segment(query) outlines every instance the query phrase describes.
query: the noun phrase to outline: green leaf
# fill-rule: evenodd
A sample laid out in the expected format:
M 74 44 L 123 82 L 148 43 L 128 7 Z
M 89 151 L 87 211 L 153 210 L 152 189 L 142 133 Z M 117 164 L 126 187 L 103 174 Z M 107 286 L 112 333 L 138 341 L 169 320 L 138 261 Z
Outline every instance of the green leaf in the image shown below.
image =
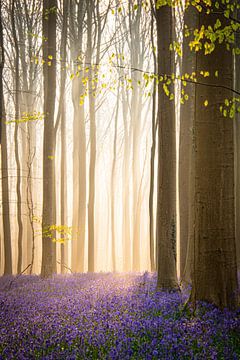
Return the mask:
M 221 27 L 221 23 L 220 19 L 217 19 L 215 24 L 214 27 L 215 30 Z

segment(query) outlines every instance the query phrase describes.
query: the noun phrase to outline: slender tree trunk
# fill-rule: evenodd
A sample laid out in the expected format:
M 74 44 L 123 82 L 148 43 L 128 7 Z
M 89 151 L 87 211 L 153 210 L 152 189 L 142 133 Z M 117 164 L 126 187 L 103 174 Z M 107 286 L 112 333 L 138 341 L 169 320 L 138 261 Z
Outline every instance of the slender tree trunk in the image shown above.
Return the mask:
M 54 201 L 54 151 L 54 117 L 55 107 L 56 85 L 56 24 L 57 4 L 57 0 L 45 0 L 43 4 L 43 37 L 48 39 L 47 41 L 43 40 L 43 56 L 45 63 L 43 66 L 44 88 L 44 112 L 45 116 L 44 125 L 43 161 L 43 204 L 42 227 L 42 262 L 41 275 L 45 277 L 53 275 L 54 267 L 53 261 L 54 257 L 54 245 L 52 241 L 50 228 L 53 224 L 54 218 L 54 209 L 56 205 Z M 47 66 L 49 61 L 51 62 L 51 66 Z
M 131 244 L 130 227 L 130 210 L 129 199 L 130 193 L 129 189 L 130 173 L 129 167 L 130 157 L 130 141 L 129 136 L 128 113 L 128 106 L 126 97 L 127 95 L 122 92 L 122 108 L 124 127 L 124 153 L 122 173 L 123 175 L 123 203 L 122 207 L 123 215 L 122 213 L 123 218 L 123 222 L 122 226 L 123 230 L 123 265 L 124 271 L 130 271 L 131 267 L 131 249 L 130 242 Z
M 139 89 L 138 82 L 141 78 L 133 70 L 131 74 L 132 85 L 134 89 L 132 93 L 130 106 L 131 126 L 132 148 L 132 169 L 133 203 L 133 215 L 132 238 L 132 267 L 133 271 L 140 271 L 140 221 L 139 196 L 141 196 L 140 191 L 140 160 L 139 155 L 140 149 L 141 123 L 141 108 L 142 110 L 141 95 Z M 137 11 L 133 12 L 133 4 L 129 3 L 129 25 L 131 40 L 130 45 L 131 67 L 142 69 L 142 56 L 140 44 L 141 40 L 140 35 L 141 28 L 140 24 L 142 7 L 140 2 L 138 0 L 138 6 Z
M 22 212 L 21 207 L 22 209 L 21 198 L 21 173 L 19 153 L 18 145 L 19 141 L 19 135 L 18 131 L 19 125 L 18 121 L 20 117 L 20 83 L 19 60 L 19 49 L 17 36 L 15 22 L 15 0 L 12 1 L 11 17 L 12 29 L 14 42 L 15 52 L 15 129 L 14 133 L 15 151 L 15 156 L 17 171 L 17 182 L 16 186 L 17 200 L 17 211 L 18 233 L 18 251 L 17 270 L 17 274 L 21 273 L 23 259 L 22 255 L 23 237 L 23 231 Z
M 93 88 L 92 84 L 93 78 L 93 72 L 91 64 L 92 62 L 92 31 L 93 1 L 89 0 L 88 3 L 87 14 L 88 20 L 87 43 L 88 41 L 87 56 L 87 62 L 90 68 L 89 75 L 89 107 L 90 129 L 90 154 L 89 177 L 89 187 L 88 210 L 88 271 L 93 272 L 95 264 L 95 254 L 94 233 L 94 229 L 95 223 L 94 219 L 95 197 L 95 174 L 96 152 L 96 137 L 95 100 L 93 96 Z
M 157 264 L 158 288 L 169 290 L 178 288 L 176 272 L 176 144 L 175 121 L 175 115 L 174 102 L 169 99 L 164 92 L 162 84 L 160 82 L 158 90 L 158 183 L 157 208 L 157 227 L 156 231 L 157 243 Z M 158 74 L 173 74 L 174 64 L 173 54 L 168 50 L 173 38 L 173 25 L 172 27 L 173 17 L 171 7 L 165 5 L 156 10 L 157 31 L 158 45 Z M 174 92 L 173 85 L 170 88 L 172 93 Z
M 95 61 L 98 65 L 100 61 L 101 28 L 101 19 L 99 7 L 99 1 L 94 4 L 93 0 L 88 0 L 87 11 L 88 22 L 87 39 L 87 54 L 86 59 L 90 67 L 89 72 L 89 80 L 88 84 L 89 90 L 89 107 L 90 129 L 90 153 L 89 176 L 89 188 L 88 211 L 88 271 L 93 273 L 95 266 L 95 177 L 96 155 L 96 106 L 95 95 L 97 87 L 98 76 L 96 67 L 92 65 L 93 49 L 93 32 L 92 23 L 95 22 L 96 50 L 96 54 Z M 96 6 L 96 16 L 94 13 L 94 6 Z
M 232 53 L 228 51 L 224 45 L 216 43 L 215 49 L 211 54 L 205 55 L 203 51 L 196 52 L 197 75 L 203 69 L 207 69 L 211 75 L 203 81 L 207 84 L 215 84 L 217 87 L 196 85 L 196 115 L 194 121 L 195 150 L 194 155 L 194 202 L 195 206 L 194 217 L 194 238 L 191 300 L 195 302 L 197 300 L 210 302 L 222 308 L 227 307 L 235 307 L 237 302 L 237 276 L 234 216 L 234 155 L 233 132 L 233 121 L 224 117 L 219 110 L 220 104 L 224 104 L 225 99 L 231 97 L 231 92 L 220 86 L 233 87 L 233 62 Z M 214 26 L 219 14 L 211 13 L 207 16 L 203 13 L 198 13 L 198 28 Z M 222 17 L 222 26 L 227 25 L 228 20 Z M 218 77 L 214 76 L 216 69 L 220 69 Z M 204 106 L 204 101 L 208 99 L 208 106 Z
M 80 105 L 80 100 L 85 90 L 81 79 L 84 77 L 84 71 L 82 70 L 82 76 L 73 78 L 72 98 L 74 109 L 73 132 L 73 203 L 72 226 L 72 270 L 75 272 L 84 272 L 84 267 L 85 234 L 86 224 L 86 141 L 85 122 L 84 105 Z M 70 13 L 70 35 L 75 34 L 71 45 L 71 49 L 73 60 L 75 63 L 75 72 L 79 71 L 78 66 L 82 67 L 82 63 L 75 60 L 79 57 L 82 58 L 83 46 L 83 25 L 85 0 L 78 3 L 77 16 L 78 22 L 75 30 L 73 9 L 74 9 L 73 1 L 71 0 L 69 9 Z
M 132 134 L 133 146 L 132 150 L 133 154 L 132 160 L 132 164 L 133 194 L 133 238 L 132 261 L 132 267 L 133 271 L 140 271 L 140 221 L 138 205 L 139 192 L 140 168 L 139 151 L 140 137 L 141 121 L 140 104 L 139 91 L 137 88 L 137 82 L 133 81 L 134 85 L 134 91 L 132 94 L 131 108 Z
M 153 202 L 154 198 L 154 189 L 155 167 L 156 140 L 157 125 L 156 118 L 156 79 L 154 79 L 153 89 L 152 104 L 152 144 L 151 148 L 150 171 L 150 181 L 149 204 L 149 230 L 150 242 L 149 246 L 150 254 L 150 265 L 151 271 L 156 271 L 154 244 L 154 206 Z M 153 8 L 152 10 L 152 17 L 151 32 L 151 36 L 152 48 L 155 49 L 154 42 L 154 37 L 153 33 L 154 27 L 154 21 Z M 153 49 L 154 71 L 155 75 L 157 71 L 157 61 L 155 51 Z
M 119 111 L 119 90 L 117 96 L 116 112 L 114 125 L 115 127 L 114 131 L 113 150 L 113 159 L 112 163 L 111 180 L 111 190 L 110 194 L 111 198 L 111 224 L 112 244 L 112 263 L 113 271 L 116 271 L 116 244 L 115 223 L 115 182 L 116 172 L 117 142 L 118 121 Z
M 94 227 L 95 223 L 94 218 L 95 218 L 94 214 L 95 204 L 95 175 L 96 153 L 96 130 L 95 107 L 95 100 L 90 92 L 89 97 L 89 102 L 90 124 L 90 154 L 89 177 L 89 188 L 88 211 L 88 271 L 93 272 L 95 265 L 95 244 Z M 90 71 L 89 78 L 91 83 L 93 77 L 92 76 L 92 71 Z
M 2 0 L 0 0 L 0 50 L 1 48 L 0 57 L 0 108 L 1 130 L 1 159 L 2 191 L 2 200 L 3 222 L 3 229 L 4 257 L 4 275 L 12 274 L 12 255 L 11 240 L 10 219 L 9 196 L 8 168 L 8 162 L 7 139 L 6 122 L 4 102 L 3 85 L 4 52 L 3 33 L 2 16 Z
M 21 139 L 22 157 L 21 155 L 22 173 L 21 190 L 22 194 L 23 212 L 29 214 L 23 220 L 23 246 L 25 249 L 23 259 L 23 265 L 24 269 L 30 262 L 32 265 L 29 269 L 29 273 L 31 273 L 33 269 L 33 258 L 34 260 L 33 248 L 35 248 L 35 234 L 33 222 L 34 210 L 34 195 L 32 191 L 34 184 L 33 178 L 34 176 L 34 163 L 36 138 L 35 134 L 36 126 L 30 120 L 25 124 L 21 124 Z M 31 52 L 35 45 L 31 35 L 27 35 L 27 42 L 25 36 L 25 23 L 26 25 L 28 34 L 32 34 L 33 30 L 32 19 L 29 13 L 32 10 L 26 6 L 25 8 L 25 12 L 17 11 L 17 16 L 16 23 L 18 31 L 19 41 L 19 52 L 21 64 L 22 78 L 22 90 L 20 106 L 20 112 L 29 114 L 33 112 L 36 99 L 34 95 L 34 84 L 36 87 L 35 74 L 37 64 L 27 64 L 25 55 L 27 51 Z M 20 9 L 20 4 L 18 0 L 16 3 L 16 8 Z M 29 164 L 31 164 L 31 168 L 29 168 Z
M 67 177 L 66 144 L 66 105 L 65 92 L 66 74 L 66 70 L 65 66 L 61 66 L 61 71 L 60 105 L 61 109 L 61 182 L 60 186 L 61 212 L 61 225 L 66 227 L 67 223 Z M 68 16 L 68 10 L 69 6 L 68 1 L 64 0 L 63 3 L 63 23 L 61 43 L 61 47 L 60 52 L 63 64 L 66 62 L 67 40 Z M 61 247 L 61 273 L 65 273 L 65 266 L 68 266 L 68 245 L 65 240 Z

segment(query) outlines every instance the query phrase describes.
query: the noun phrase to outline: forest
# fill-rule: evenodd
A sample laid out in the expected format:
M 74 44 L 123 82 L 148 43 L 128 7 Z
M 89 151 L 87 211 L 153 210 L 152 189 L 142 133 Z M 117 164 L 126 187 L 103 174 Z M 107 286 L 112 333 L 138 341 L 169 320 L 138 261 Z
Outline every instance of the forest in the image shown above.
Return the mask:
M 133 359 L 137 360 L 166 359 L 240 359 L 240 0 L 0 0 L 0 318 L 0 359 Z

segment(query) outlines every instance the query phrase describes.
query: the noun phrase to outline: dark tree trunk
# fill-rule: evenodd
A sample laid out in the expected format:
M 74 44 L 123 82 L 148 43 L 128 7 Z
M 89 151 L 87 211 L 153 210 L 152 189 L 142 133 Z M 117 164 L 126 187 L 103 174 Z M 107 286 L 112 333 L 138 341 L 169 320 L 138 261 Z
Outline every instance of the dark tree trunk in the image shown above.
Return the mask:
M 196 84 L 196 115 L 194 121 L 194 177 L 194 202 L 195 206 L 193 228 L 194 228 L 193 249 L 192 290 L 191 299 L 194 303 L 197 300 L 210 302 L 222 308 L 226 307 L 233 308 L 237 305 L 237 277 L 234 211 L 234 155 L 233 132 L 233 121 L 224 117 L 219 110 L 220 104 L 224 104 L 225 99 L 231 97 L 231 92 L 222 86 L 233 88 L 233 60 L 232 53 L 226 49 L 225 45 L 216 43 L 214 51 L 206 56 L 202 50 L 196 53 L 197 75 L 203 69 L 207 69 L 211 75 L 203 81 L 207 84 L 215 84 L 216 87 Z M 198 28 L 214 26 L 219 14 L 211 13 L 207 16 L 203 13 L 198 13 Z M 222 17 L 222 26 L 227 25 L 228 20 Z M 220 69 L 218 77 L 214 76 L 216 69 Z M 204 101 L 208 99 L 208 106 L 204 106 Z
M 174 101 L 170 101 L 164 92 L 161 82 L 158 89 L 158 178 L 157 213 L 157 217 L 156 221 L 157 225 L 156 233 L 157 241 L 157 264 L 158 288 L 169 290 L 178 288 L 176 270 L 176 143 L 175 120 L 175 114 Z M 169 47 L 173 40 L 173 19 L 172 8 L 165 5 L 156 10 L 158 48 L 158 74 L 172 74 L 174 70 L 174 59 Z M 173 85 L 170 85 L 170 92 L 174 93 Z
M 52 275 L 55 269 L 54 258 L 54 249 L 56 245 L 52 241 L 50 228 L 54 223 L 55 202 L 54 193 L 54 155 L 55 157 L 54 148 L 55 148 L 54 129 L 55 98 L 56 94 L 56 28 L 57 6 L 57 0 L 46 0 L 43 2 L 43 57 L 45 61 L 43 68 L 44 90 L 44 112 L 45 116 L 44 125 L 43 161 L 43 204 L 42 227 L 42 262 L 41 275 L 45 277 Z M 48 41 L 44 40 L 46 37 Z
M 191 226 L 191 216 L 193 207 L 191 192 L 191 163 L 193 147 L 193 133 L 192 128 L 195 115 L 195 85 L 190 83 L 189 82 L 186 88 L 183 84 L 181 90 L 186 92 L 188 99 L 181 105 L 180 112 L 179 159 L 179 200 L 180 234 L 180 244 L 179 248 L 180 252 L 180 280 L 188 283 L 190 280 L 191 252 L 190 241 L 191 236 L 190 232 Z M 186 74 L 190 75 L 195 71 L 196 63 L 196 57 L 195 52 L 191 51 L 189 47 L 189 37 L 184 36 L 183 45 L 183 50 L 182 67 L 181 72 L 183 76 Z M 197 24 L 197 11 L 193 6 L 186 9 L 184 16 L 184 25 L 187 25 L 191 29 L 195 29 Z

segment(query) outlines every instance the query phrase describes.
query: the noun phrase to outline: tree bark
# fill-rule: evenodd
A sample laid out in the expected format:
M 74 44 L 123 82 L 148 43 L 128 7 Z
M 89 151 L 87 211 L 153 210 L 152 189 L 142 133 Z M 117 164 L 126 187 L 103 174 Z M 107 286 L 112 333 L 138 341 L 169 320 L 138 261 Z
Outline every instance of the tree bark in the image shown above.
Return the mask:
M 132 237 L 132 271 L 140 271 L 140 220 L 139 197 L 141 196 L 140 191 L 140 157 L 139 159 L 140 146 L 141 126 L 142 122 L 141 118 L 142 102 L 138 82 L 142 78 L 132 69 L 131 76 L 132 85 L 134 89 L 131 96 L 130 112 L 131 120 L 132 155 L 132 176 L 133 198 L 133 214 Z M 142 9 L 141 4 L 138 0 L 138 7 L 136 11 L 133 10 L 133 4 L 129 4 L 129 20 L 130 42 L 130 49 L 131 67 L 134 68 L 141 69 L 143 65 L 143 53 L 140 45 L 141 41 L 140 37 L 141 27 L 140 22 Z
M 18 252 L 17 269 L 17 273 L 20 274 L 22 269 L 23 257 L 23 253 L 22 249 L 23 245 L 23 230 L 22 213 L 21 179 L 21 171 L 19 153 L 19 133 L 18 131 L 19 125 L 18 121 L 20 117 L 20 83 L 19 60 L 20 56 L 19 52 L 19 48 L 16 30 L 15 19 L 15 0 L 13 0 L 11 10 L 11 21 L 13 38 L 14 42 L 15 54 L 15 127 L 14 134 L 15 152 L 15 156 L 17 171 L 17 182 L 16 186 L 17 200 L 17 212 L 18 234 Z
M 194 205 L 195 203 L 193 230 L 194 228 L 193 249 L 192 289 L 191 300 L 194 302 L 198 300 L 210 302 L 222 308 L 234 308 L 237 303 L 237 276 L 234 213 L 234 155 L 233 132 L 233 121 L 224 117 L 219 110 L 219 106 L 224 103 L 225 99 L 231 97 L 231 92 L 220 86 L 233 87 L 233 60 L 232 53 L 223 45 L 216 43 L 215 49 L 211 54 L 205 55 L 203 51 L 196 52 L 197 75 L 206 68 L 211 75 L 203 81 L 207 84 L 215 84 L 215 87 L 196 84 L 196 115 L 194 121 Z M 219 14 L 211 13 L 207 16 L 203 13 L 198 13 L 198 28 L 214 26 Z M 222 17 L 222 26 L 226 26 L 228 20 Z M 218 77 L 214 75 L 216 70 L 220 71 Z M 203 105 L 208 100 L 208 106 Z
M 54 116 L 55 108 L 56 86 L 56 26 L 57 0 L 46 0 L 43 2 L 43 57 L 45 61 L 43 68 L 44 90 L 44 131 L 43 154 L 43 202 L 42 225 L 42 263 L 41 274 L 44 278 L 52 275 L 54 271 L 54 247 L 55 245 L 52 240 L 50 228 L 53 224 L 55 207 L 56 206 L 54 196 L 54 155 L 55 157 L 54 148 Z M 46 37 L 48 41 L 44 40 Z
M 61 225 L 66 227 L 67 223 L 67 167 L 66 154 L 67 150 L 66 145 L 66 101 L 65 96 L 66 74 L 66 67 L 61 65 L 61 80 L 60 91 L 61 125 L 61 177 L 60 190 L 61 212 L 60 216 L 61 220 Z M 62 36 L 61 40 L 60 55 L 64 65 L 65 64 L 67 55 L 67 47 L 68 19 L 69 1 L 63 0 L 63 17 Z M 68 268 L 68 244 L 65 239 L 61 246 L 61 273 L 66 272 L 66 265 Z M 63 234 L 63 238 L 67 237 Z
M 234 130 L 235 138 L 234 136 L 235 144 L 235 185 L 236 183 L 235 190 L 235 205 L 236 225 L 235 223 L 236 229 L 235 234 L 236 238 L 236 242 L 237 264 L 238 270 L 240 270 L 240 114 L 236 113 L 234 124 Z M 235 72 L 234 70 L 235 76 L 235 89 L 240 91 L 240 65 L 239 67 L 240 56 L 235 54 Z M 238 31 L 235 38 L 236 47 L 240 48 L 240 35 Z M 240 10 L 237 10 L 237 17 L 240 22 Z
M 155 78 L 153 85 L 152 108 L 152 143 L 151 148 L 150 171 L 150 179 L 149 202 L 149 234 L 150 238 L 149 251 L 150 265 L 151 271 L 156 271 L 155 256 L 155 249 L 154 242 L 155 244 L 154 238 L 155 240 L 154 232 L 155 234 L 154 227 L 154 191 L 155 169 L 155 164 L 156 142 L 157 129 L 156 112 L 156 89 L 157 83 Z M 153 29 L 154 31 L 154 9 L 152 5 L 152 14 L 151 35 L 151 39 L 153 51 L 154 69 L 155 75 L 157 72 L 157 60 L 155 50 Z
M 182 85 L 180 89 L 185 91 L 188 97 L 184 104 L 181 104 L 180 111 L 179 159 L 179 200 L 180 234 L 179 243 L 180 241 L 180 280 L 186 282 L 190 282 L 190 266 L 191 262 L 190 235 L 192 206 L 191 185 L 191 163 L 193 144 L 193 133 L 192 128 L 195 115 L 195 85 L 188 82 L 187 87 Z M 183 37 L 183 50 L 182 67 L 181 72 L 183 76 L 186 74 L 190 75 L 195 71 L 196 61 L 196 56 L 195 52 L 191 51 L 189 45 L 189 37 Z M 194 7 L 190 7 L 185 10 L 184 17 L 184 25 L 191 29 L 195 29 L 197 24 L 197 11 Z
M 164 92 L 161 82 L 158 89 L 158 179 L 157 210 L 157 227 L 156 231 L 157 243 L 157 273 L 158 279 L 157 284 L 158 288 L 169 290 L 178 288 L 176 272 L 176 144 L 175 121 L 175 115 L 174 102 L 169 99 Z M 162 6 L 156 10 L 158 50 L 158 74 L 172 74 L 174 70 L 174 62 L 173 55 L 168 48 L 173 39 L 173 19 L 171 6 Z M 170 85 L 171 93 L 174 93 L 173 85 Z
M 111 189 L 110 193 L 111 201 L 111 230 L 112 240 L 111 244 L 112 252 L 112 271 L 116 271 L 116 244 L 115 223 L 115 183 L 116 173 L 117 141 L 118 122 L 119 110 L 119 97 L 120 95 L 118 90 L 117 97 L 116 112 L 114 122 L 114 129 L 113 150 L 113 156 L 111 174 Z
M 80 66 L 82 75 L 73 79 L 72 94 L 72 98 L 74 109 L 73 132 L 73 203 L 72 226 L 72 271 L 77 272 L 84 272 L 84 266 L 85 232 L 86 226 L 86 139 L 84 105 L 80 105 L 80 97 L 85 91 L 82 81 L 84 74 L 83 65 L 81 61 L 77 61 L 78 57 L 82 58 L 83 54 L 83 23 L 85 11 L 85 1 L 81 1 L 77 6 L 77 29 L 74 25 L 74 9 L 73 2 L 70 0 L 70 28 L 71 50 L 73 60 L 75 64 L 74 68 L 76 73 L 78 70 L 78 66 Z
M 7 141 L 6 120 L 4 103 L 3 84 L 4 53 L 3 31 L 2 18 L 2 0 L 0 0 L 0 63 L 0 102 L 1 136 L 1 159 L 2 191 L 2 203 L 3 219 L 3 228 L 4 260 L 4 275 L 12 274 L 12 255 L 11 240 L 10 219 L 9 196 L 8 168 L 8 156 Z

